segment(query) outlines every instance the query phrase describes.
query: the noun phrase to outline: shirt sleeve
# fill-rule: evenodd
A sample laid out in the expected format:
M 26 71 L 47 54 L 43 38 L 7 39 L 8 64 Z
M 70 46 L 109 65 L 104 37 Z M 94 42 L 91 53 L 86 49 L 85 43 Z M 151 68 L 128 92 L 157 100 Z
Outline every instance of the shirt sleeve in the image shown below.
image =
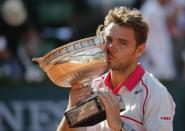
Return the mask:
M 175 112 L 175 104 L 171 96 L 168 92 L 166 88 L 159 88 L 162 89 L 157 91 L 151 92 L 149 94 L 146 103 L 144 117 L 144 127 L 146 131 L 173 131 L 173 119 Z

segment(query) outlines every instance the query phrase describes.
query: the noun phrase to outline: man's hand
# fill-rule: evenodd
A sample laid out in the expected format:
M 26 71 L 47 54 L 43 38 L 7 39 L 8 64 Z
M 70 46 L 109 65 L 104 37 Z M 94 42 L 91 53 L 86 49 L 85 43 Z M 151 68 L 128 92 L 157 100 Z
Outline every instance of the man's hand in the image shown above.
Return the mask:
M 83 87 L 83 85 L 77 84 L 73 84 L 71 88 L 69 98 L 67 110 L 71 109 L 74 106 L 78 103 L 85 99 L 86 97 L 90 96 L 92 92 L 92 88 L 88 87 Z M 57 131 L 76 131 L 76 128 L 70 128 L 64 116 L 63 118 L 57 129 Z M 85 131 L 85 128 L 83 127 L 79 128 L 78 129 L 78 130 L 83 131 Z
M 120 117 L 120 107 L 119 100 L 117 98 L 112 92 L 108 91 L 109 92 L 97 92 L 105 108 L 107 121 L 110 128 L 114 130 L 115 131 L 120 131 L 121 127 L 122 121 Z
M 80 102 L 92 94 L 92 88 L 88 87 L 84 87 L 83 85 L 79 84 L 75 84 L 73 85 L 72 85 L 69 97 L 68 108 L 66 109 L 69 109 L 74 106 L 78 103 Z

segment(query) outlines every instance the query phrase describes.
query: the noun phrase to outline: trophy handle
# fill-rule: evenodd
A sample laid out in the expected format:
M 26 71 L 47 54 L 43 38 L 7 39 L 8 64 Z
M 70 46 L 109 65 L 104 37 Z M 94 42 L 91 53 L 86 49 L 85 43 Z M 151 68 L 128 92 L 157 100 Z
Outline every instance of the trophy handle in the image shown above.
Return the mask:
M 32 60 L 33 62 L 37 62 L 42 70 L 44 70 L 44 66 L 43 57 L 38 57 L 40 58 L 33 58 Z
M 103 25 L 102 23 L 101 25 L 99 25 L 96 31 L 96 35 L 99 36 L 103 37 L 101 36 L 103 35 L 102 32 L 103 34 L 102 30 L 104 26 Z

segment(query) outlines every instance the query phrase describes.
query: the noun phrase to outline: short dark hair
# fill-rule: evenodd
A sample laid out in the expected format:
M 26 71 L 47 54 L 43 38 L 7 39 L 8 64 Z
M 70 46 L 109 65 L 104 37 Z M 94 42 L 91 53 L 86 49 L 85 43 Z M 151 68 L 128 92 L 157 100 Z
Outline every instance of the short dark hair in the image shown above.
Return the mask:
M 149 27 L 143 16 L 139 10 L 135 9 L 130 9 L 126 7 L 117 7 L 112 10 L 110 10 L 105 18 L 104 22 L 104 26 L 105 28 L 111 23 L 115 23 L 121 26 L 131 27 L 134 31 L 135 37 L 137 43 L 135 44 L 139 45 L 146 42 L 148 35 Z

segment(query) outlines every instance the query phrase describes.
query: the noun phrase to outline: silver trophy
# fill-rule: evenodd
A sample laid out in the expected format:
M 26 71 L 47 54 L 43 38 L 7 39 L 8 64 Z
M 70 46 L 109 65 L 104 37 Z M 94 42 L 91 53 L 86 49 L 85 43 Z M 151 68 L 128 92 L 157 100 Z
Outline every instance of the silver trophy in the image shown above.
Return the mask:
M 48 76 L 54 83 L 60 87 L 71 87 L 72 84 L 77 83 L 83 84 L 85 86 L 89 86 L 92 80 L 100 75 L 104 73 L 107 67 L 107 61 L 104 41 L 102 36 L 98 32 L 96 36 L 83 39 L 64 45 L 53 50 L 48 53 L 42 57 L 38 58 L 33 58 L 33 62 L 34 61 L 38 62 L 42 70 L 46 72 Z M 66 119 L 68 123 L 69 127 L 77 127 L 90 126 L 94 125 L 98 123 L 106 118 L 105 111 L 104 107 L 99 98 L 94 92 L 91 96 L 80 102 L 76 106 L 69 110 L 64 113 Z
M 50 79 L 57 85 L 61 87 L 71 87 L 71 84 L 76 83 L 80 83 L 86 86 L 90 84 L 91 80 L 97 77 L 104 72 L 107 66 L 106 57 L 106 53 L 104 49 L 104 45 L 102 37 L 98 36 L 93 36 L 95 37 L 91 37 L 79 40 L 65 45 L 57 48 L 51 51 L 42 57 L 38 58 L 33 58 L 33 62 L 34 61 L 38 62 L 42 70 L 44 70 L 47 74 Z

